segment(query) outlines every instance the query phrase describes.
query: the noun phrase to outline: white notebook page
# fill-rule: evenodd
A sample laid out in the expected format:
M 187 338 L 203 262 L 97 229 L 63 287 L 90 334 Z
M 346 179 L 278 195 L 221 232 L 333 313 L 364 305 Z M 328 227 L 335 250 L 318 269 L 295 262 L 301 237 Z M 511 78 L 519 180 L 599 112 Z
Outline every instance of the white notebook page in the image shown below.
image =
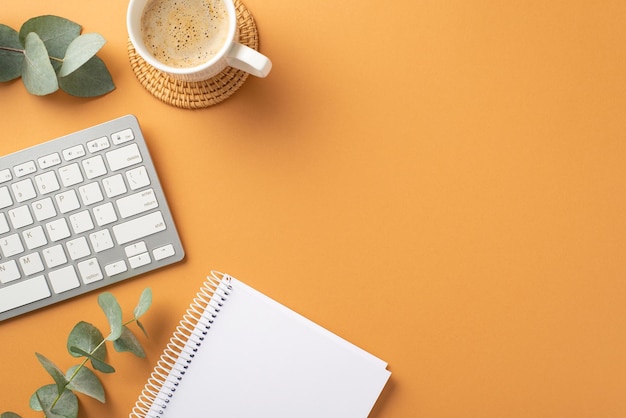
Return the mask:
M 248 417 L 263 418 L 366 418 L 390 376 L 385 362 L 360 349 L 235 279 L 230 279 L 233 289 L 164 412 L 164 418 L 244 418 Z

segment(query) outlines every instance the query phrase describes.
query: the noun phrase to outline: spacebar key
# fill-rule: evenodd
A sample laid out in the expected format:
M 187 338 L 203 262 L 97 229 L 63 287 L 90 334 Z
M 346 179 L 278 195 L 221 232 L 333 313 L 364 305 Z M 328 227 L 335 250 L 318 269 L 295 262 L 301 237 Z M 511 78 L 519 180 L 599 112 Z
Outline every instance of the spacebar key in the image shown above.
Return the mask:
M 0 289 L 0 313 L 8 311 L 51 296 L 51 293 L 44 277 L 45 276 L 38 276 L 31 279 L 26 280 Z
M 153 234 L 162 231 L 166 229 L 165 223 L 161 211 L 156 211 L 151 213 L 114 226 L 112 229 L 115 237 L 119 245 L 121 245 Z

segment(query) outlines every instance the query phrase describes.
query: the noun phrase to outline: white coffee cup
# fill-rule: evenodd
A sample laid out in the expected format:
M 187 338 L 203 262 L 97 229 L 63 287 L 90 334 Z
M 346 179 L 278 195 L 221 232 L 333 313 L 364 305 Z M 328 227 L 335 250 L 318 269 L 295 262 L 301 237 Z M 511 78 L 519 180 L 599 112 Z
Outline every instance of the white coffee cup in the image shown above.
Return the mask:
M 127 11 L 127 28 L 130 40 L 137 53 L 150 65 L 176 79 L 194 82 L 208 79 L 218 74 L 227 67 L 232 67 L 259 77 L 264 77 L 268 75 L 272 66 L 270 59 L 253 49 L 238 42 L 239 35 L 236 12 L 233 0 L 214 0 L 222 3 L 227 12 L 228 30 L 225 40 L 219 51 L 205 62 L 198 65 L 186 67 L 168 65 L 158 60 L 145 45 L 141 28 L 142 17 L 146 6 L 150 0 L 130 0 Z

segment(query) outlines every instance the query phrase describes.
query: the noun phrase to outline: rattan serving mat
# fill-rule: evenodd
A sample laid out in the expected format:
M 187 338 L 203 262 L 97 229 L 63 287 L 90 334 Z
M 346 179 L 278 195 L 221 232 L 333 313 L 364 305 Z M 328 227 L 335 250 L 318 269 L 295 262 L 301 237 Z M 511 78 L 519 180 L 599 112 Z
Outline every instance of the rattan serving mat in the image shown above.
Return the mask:
M 128 40 L 128 53 L 132 69 L 140 82 L 153 96 L 170 105 L 186 109 L 196 109 L 205 108 L 219 103 L 228 98 L 242 86 L 249 74 L 243 71 L 228 67 L 217 75 L 207 80 L 196 82 L 188 82 L 175 79 L 149 65 L 136 52 L 130 40 Z M 253 17 L 242 1 L 234 0 L 239 28 L 239 42 L 258 51 L 258 31 Z

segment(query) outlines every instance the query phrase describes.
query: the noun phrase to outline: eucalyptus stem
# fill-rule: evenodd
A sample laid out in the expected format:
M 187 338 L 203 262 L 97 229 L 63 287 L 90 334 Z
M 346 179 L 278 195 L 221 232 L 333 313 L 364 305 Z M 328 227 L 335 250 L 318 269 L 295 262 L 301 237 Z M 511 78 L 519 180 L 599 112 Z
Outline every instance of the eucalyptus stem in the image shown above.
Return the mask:
M 50 407 L 51 411 L 56 405 L 60 399 L 61 397 L 65 392 L 68 386 L 76 376 L 79 370 L 86 364 L 89 359 L 85 358 L 76 369 L 72 375 L 68 380 L 68 381 L 61 392 L 57 394 L 56 398 L 55 398 Z M 104 339 L 90 354 L 93 355 L 93 354 L 105 341 Z
M 18 53 L 25 54 L 25 50 L 21 49 L 3 46 L 0 46 L 0 50 L 5 50 L 10 52 L 14 52 Z M 63 61 L 63 59 L 51 56 L 48 56 L 50 60 L 51 60 L 62 63 Z
M 13 47 L 0 46 L 0 50 L 5 50 L 7 51 L 20 53 L 24 54 L 24 50 L 23 49 L 11 48 Z
M 73 380 L 77 375 L 80 370 L 90 360 L 86 356 L 72 374 L 63 388 L 63 390 L 59 392 L 50 407 L 50 411 L 54 408 L 65 392 L 68 386 Z M 93 355 L 106 341 L 106 337 L 88 354 Z

